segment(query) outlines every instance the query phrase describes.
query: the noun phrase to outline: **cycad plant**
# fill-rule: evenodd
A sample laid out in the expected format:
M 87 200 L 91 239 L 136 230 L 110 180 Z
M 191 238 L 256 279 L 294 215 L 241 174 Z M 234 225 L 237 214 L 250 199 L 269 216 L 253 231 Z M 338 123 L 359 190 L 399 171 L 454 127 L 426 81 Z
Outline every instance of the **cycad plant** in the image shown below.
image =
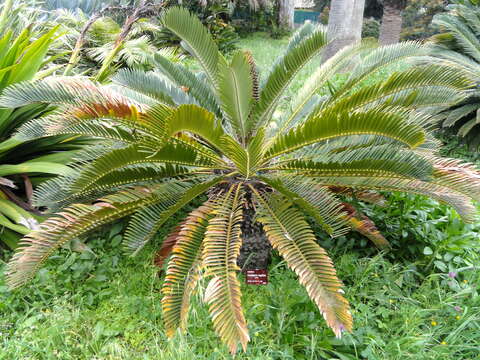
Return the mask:
M 186 47 L 204 69 L 197 75 L 182 66 L 157 56 L 159 72 L 122 71 L 114 80 L 115 84 L 101 86 L 82 78 L 58 78 L 11 87 L 2 98 L 2 103 L 17 106 L 41 102 L 60 104 L 55 113 L 27 124 L 20 129 L 18 137 L 28 139 L 61 134 L 94 136 L 103 139 L 102 144 L 85 152 L 73 166 L 73 173 L 45 184 L 36 195 L 36 203 L 62 210 L 40 225 L 40 229 L 26 236 L 7 268 L 7 283 L 13 288 L 25 284 L 53 252 L 67 242 L 101 225 L 131 215 L 122 246 L 128 254 L 136 254 L 152 239 L 170 217 L 203 193 L 208 199 L 188 215 L 163 243 L 163 249 L 172 248 L 162 292 L 163 315 L 167 334 L 172 337 L 178 328 L 186 329 L 190 297 L 200 275 L 210 279 L 204 294 L 216 331 L 234 354 L 239 343 L 245 349 L 250 338 L 242 310 L 237 260 L 250 223 L 261 224 L 258 242 L 266 238 L 296 273 L 328 324 L 337 336 L 352 329 L 352 316 L 331 260 L 316 238 L 306 219 L 308 214 L 332 237 L 348 232 L 351 213 L 340 199 L 368 189 L 424 194 L 452 205 L 467 222 L 473 219 L 475 211 L 470 198 L 480 199 L 480 176 L 471 165 L 439 157 L 436 152 L 437 143 L 428 132 L 428 115 L 423 109 L 436 103 L 457 101 L 470 82 L 454 69 L 438 66 L 415 66 L 382 80 L 380 74 L 391 65 L 404 62 L 410 55 L 424 55 L 422 46 L 414 42 L 372 50 L 361 46 L 345 48 L 320 67 L 304 85 L 283 113 L 274 120 L 272 116 L 281 103 L 286 90 L 300 69 L 323 49 L 327 43 L 325 30 L 309 25 L 301 29 L 261 83 L 251 53 L 239 51 L 228 61 L 221 55 L 208 33 L 198 20 L 185 9 L 173 7 L 161 18 L 164 25 L 182 39 Z M 342 85 L 334 86 L 332 80 L 337 72 L 359 60 L 363 56 Z
M 449 12 L 436 15 L 432 22 L 447 32 L 432 37 L 433 49 L 433 54 L 446 64 L 460 68 L 475 84 L 475 88 L 469 91 L 469 96 L 461 102 L 451 107 L 440 108 L 439 120 L 444 128 L 450 128 L 469 143 L 473 147 L 478 147 L 480 142 L 480 39 L 480 7 L 468 3 L 464 4 L 449 5 Z

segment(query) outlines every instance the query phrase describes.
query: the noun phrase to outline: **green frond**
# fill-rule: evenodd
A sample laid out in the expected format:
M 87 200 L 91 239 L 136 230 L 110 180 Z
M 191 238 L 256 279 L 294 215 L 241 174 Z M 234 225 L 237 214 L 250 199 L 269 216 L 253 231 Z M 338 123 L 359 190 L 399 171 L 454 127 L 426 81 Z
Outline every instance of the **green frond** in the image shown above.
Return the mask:
M 468 25 L 463 22 L 456 16 L 452 14 L 440 14 L 434 17 L 433 23 L 439 26 L 443 27 L 451 34 L 452 34 L 458 44 L 462 47 L 463 51 L 478 62 L 480 62 L 480 41 L 474 32 L 470 29 Z
M 184 66 L 180 64 L 175 64 L 157 53 L 154 57 L 154 61 L 162 75 L 166 77 L 181 90 L 186 92 L 191 96 L 203 107 L 217 115 L 221 114 L 221 111 L 215 95 L 214 89 L 207 83 Z
M 457 122 L 458 121 L 467 116 L 468 116 L 473 113 L 476 112 L 479 107 L 478 104 L 467 104 L 450 111 L 446 116 L 446 117 L 442 124 L 443 127 L 449 127 L 454 126 Z
M 167 105 L 196 104 L 196 100 L 186 92 L 177 87 L 166 78 L 157 73 L 152 71 L 148 72 L 132 69 L 120 69 L 112 79 L 113 82 L 127 89 L 131 89 L 154 99 Z
M 382 71 L 396 64 L 403 64 L 408 63 L 413 64 L 420 61 L 420 59 L 428 54 L 428 50 L 421 42 L 413 41 L 406 41 L 400 43 L 379 47 L 368 53 L 350 73 L 349 77 L 345 83 L 335 92 L 337 96 L 350 91 L 351 89 L 360 84 L 365 80 L 371 78 Z
M 400 151 L 390 158 L 381 156 L 375 157 L 374 149 L 365 148 L 357 151 L 358 153 L 362 153 L 358 160 L 355 159 L 355 155 L 350 152 L 345 153 L 347 159 L 337 156 L 338 162 L 332 159 L 330 162 L 319 162 L 308 160 L 296 160 L 284 161 L 277 166 L 270 169 L 281 170 L 291 172 L 300 172 L 309 176 L 332 177 L 338 176 L 389 177 L 415 178 L 422 180 L 428 180 L 433 175 L 433 167 L 429 162 L 420 156 L 410 151 Z M 371 151 L 371 156 L 367 153 Z M 385 147 L 379 147 L 380 150 Z M 352 160 L 348 160 L 351 156 Z
M 240 252 L 241 244 L 241 228 L 243 205 L 242 207 L 243 195 L 240 185 L 233 185 L 226 194 L 217 199 L 213 212 L 214 217 L 209 222 L 205 236 L 203 250 L 203 261 L 207 274 L 212 277 L 205 291 L 205 300 L 209 305 L 209 309 L 215 330 L 219 335 L 223 342 L 227 344 L 232 354 L 236 354 L 238 341 L 240 342 L 245 352 L 249 337 L 246 321 L 242 311 L 240 284 L 236 274 L 240 270 L 237 265 L 237 258 Z
M 350 93 L 333 94 L 332 98 L 325 106 L 334 106 L 343 111 L 359 109 L 369 104 L 377 103 L 382 99 L 391 102 L 396 102 L 396 104 L 410 107 L 413 103 L 417 106 L 422 105 L 416 98 L 421 89 L 431 88 L 433 92 L 441 92 L 445 89 L 454 91 L 455 96 L 448 101 L 452 105 L 460 100 L 465 96 L 462 91 L 472 86 L 472 82 L 457 69 L 447 66 L 434 66 L 430 65 L 418 66 L 402 71 L 392 73 L 385 81 L 378 82 L 371 85 L 366 85 L 355 91 Z M 434 105 L 432 97 L 426 97 L 425 100 L 429 106 Z M 408 95 L 412 95 L 415 97 L 409 101 L 405 101 Z M 399 100 L 397 94 L 401 95 L 401 100 Z M 450 91 L 447 95 L 451 95 Z
M 337 237 L 345 234 L 349 231 L 343 210 L 343 204 L 325 187 L 320 186 L 313 180 L 300 176 L 292 177 L 263 177 L 264 181 L 286 197 L 293 203 L 300 207 L 308 214 L 314 218 L 331 237 Z
M 195 105 L 182 105 L 177 108 L 167 120 L 167 136 L 173 136 L 184 131 L 200 136 L 213 146 L 221 151 L 225 151 L 226 147 L 226 141 L 230 144 L 237 143 L 236 149 L 240 149 L 238 143 L 225 133 L 220 123 L 215 118 L 213 114 L 205 109 Z
M 372 177 L 354 176 L 342 177 L 338 176 L 334 177 L 322 177 L 312 174 L 316 181 L 323 186 L 340 186 L 351 187 L 357 189 L 368 189 L 384 191 L 397 191 L 423 195 L 427 196 L 439 201 L 447 203 L 456 210 L 466 223 L 474 221 L 477 211 L 471 200 L 471 194 L 466 195 L 442 184 L 438 184 L 431 180 L 428 182 L 410 178 L 392 177 Z
M 248 59 L 242 51 L 237 51 L 233 56 L 230 64 L 219 64 L 219 71 L 218 92 L 222 110 L 226 119 L 232 127 L 238 139 L 244 142 L 247 134 L 246 129 L 252 103 L 253 93 L 253 82 L 251 76 L 251 68 Z
M 177 193 L 170 190 L 177 182 L 165 183 L 165 191 L 159 194 L 159 201 L 143 208 L 133 216 L 127 228 L 123 242 L 123 246 L 126 253 L 134 256 L 155 236 L 162 225 L 175 213 L 191 201 L 221 181 L 224 177 L 218 177 L 199 183 L 191 183 L 181 189 Z
M 209 220 L 212 218 L 213 205 L 209 200 L 203 205 L 191 212 L 183 223 L 176 237 L 175 243 L 172 250 L 172 255 L 168 264 L 162 290 L 163 297 L 162 301 L 163 319 L 168 337 L 172 337 L 178 328 L 185 330 L 186 326 L 190 301 L 190 297 L 195 287 L 199 275 L 202 253 L 202 245 Z
M 334 75 L 342 71 L 355 62 L 359 55 L 366 50 L 372 48 L 372 43 L 356 44 L 345 47 L 338 52 L 321 65 L 304 83 L 291 102 L 291 107 L 283 116 L 280 123 L 281 132 L 289 127 L 293 123 L 295 118 L 300 115 L 302 111 L 320 89 L 324 86 L 332 79 Z M 307 115 L 309 111 L 303 113 Z
M 20 140 L 25 141 L 29 141 L 47 137 L 61 135 L 84 136 L 119 141 L 128 144 L 134 143 L 136 140 L 132 131 L 113 122 L 109 127 L 105 126 L 105 122 L 96 118 L 89 120 L 70 117 L 66 117 L 62 114 L 53 114 L 29 121 L 21 126 L 17 131 L 15 137 Z
M 82 166 L 79 175 L 70 186 L 72 191 L 79 194 L 85 191 L 89 191 L 100 181 L 106 176 L 111 176 L 113 171 L 133 165 L 153 163 L 162 164 L 181 165 L 201 167 L 215 167 L 208 159 L 204 159 L 190 148 L 180 144 L 174 144 L 168 143 L 153 154 L 146 153 L 136 144 L 123 148 L 115 149 L 103 155 L 89 164 Z
M 307 120 L 302 124 L 283 135 L 276 138 L 266 154 L 267 158 L 272 158 L 282 154 L 287 153 L 318 142 L 330 139 L 347 136 L 358 135 L 376 135 L 393 139 L 410 147 L 414 148 L 422 144 L 425 140 L 425 131 L 419 126 L 411 123 L 403 117 L 393 112 L 383 111 L 383 109 L 373 108 L 362 112 L 345 113 L 336 111 L 332 112 L 324 112 Z
M 474 118 L 467 121 L 459 128 L 458 133 L 461 137 L 466 137 L 472 130 L 475 127 L 480 123 L 479 118 L 476 113 L 476 115 Z M 478 109 L 477 112 L 478 114 Z
M 270 119 L 273 112 L 278 105 L 285 90 L 291 83 L 297 73 L 315 56 L 320 52 L 327 43 L 327 38 L 326 31 L 322 30 L 318 30 L 302 40 L 282 57 L 273 68 L 261 90 L 260 99 L 253 109 L 252 118 L 247 129 L 249 133 L 266 124 Z
M 232 137 L 225 135 L 220 138 L 222 145 L 221 151 L 235 164 L 237 170 L 248 179 L 250 177 L 252 169 L 252 165 L 250 161 L 251 160 L 248 152 L 236 141 Z
M 39 229 L 28 234 L 21 241 L 17 251 L 7 265 L 6 274 L 7 283 L 12 289 L 24 284 L 32 278 L 41 266 L 53 252 L 69 241 L 82 235 L 102 225 L 129 215 L 152 202 L 158 200 L 155 192 L 145 188 L 130 189 L 101 199 L 95 205 L 87 205 L 79 204 L 73 205 L 40 224 Z
M 326 321 L 337 337 L 340 337 L 343 331 L 352 331 L 352 319 L 348 302 L 342 295 L 342 283 L 337 277 L 331 260 L 324 249 L 319 246 L 312 231 L 300 212 L 282 197 L 271 195 L 267 198 L 254 190 L 255 199 L 258 203 L 259 219 L 263 226 L 268 238 L 272 245 L 286 261 L 288 266 L 299 276 L 300 283 L 304 285 L 310 298 L 315 302 Z
M 212 84 L 217 84 L 217 66 L 221 56 L 216 45 L 211 36 L 206 28 L 200 21 L 196 15 L 190 13 L 186 8 L 178 7 L 172 7 L 163 14 L 161 20 L 162 24 L 168 29 L 181 38 L 185 48 L 197 59 L 204 69 Z
M 113 170 L 92 184 L 86 189 L 80 192 L 76 192 L 71 189 L 71 184 L 75 183 L 77 176 L 71 177 L 56 178 L 41 184 L 34 194 L 34 204 L 42 206 L 48 206 L 50 210 L 64 207 L 74 202 L 85 202 L 94 197 L 99 197 L 111 192 L 112 190 L 118 190 L 131 185 L 147 186 L 167 181 L 173 178 L 181 180 L 187 178 L 191 180 L 196 177 L 195 172 L 185 167 L 168 164 L 163 165 L 153 164 L 141 164 Z
M 109 100 L 115 100 L 115 102 L 128 103 L 127 99 L 123 98 L 119 95 L 107 94 L 101 91 L 102 88 L 98 86 L 87 78 L 83 77 L 52 77 L 41 80 L 17 83 L 5 89 L 0 98 L 0 107 L 14 108 L 36 103 L 47 103 L 71 105 L 83 104 L 94 101 L 105 103 Z

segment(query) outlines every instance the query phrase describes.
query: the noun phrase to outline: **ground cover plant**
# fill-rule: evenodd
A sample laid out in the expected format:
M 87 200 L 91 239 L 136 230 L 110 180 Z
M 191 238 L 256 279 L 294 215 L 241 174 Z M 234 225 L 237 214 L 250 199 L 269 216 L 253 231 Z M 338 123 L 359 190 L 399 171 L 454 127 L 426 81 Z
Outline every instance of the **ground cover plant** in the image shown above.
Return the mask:
M 343 188 L 404 191 L 425 194 L 451 204 L 466 220 L 473 220 L 475 209 L 469 199 L 478 195 L 478 175 L 472 166 L 453 159 L 440 159 L 436 153 L 437 141 L 428 133 L 428 116 L 421 109 L 436 102 L 457 101 L 470 82 L 456 70 L 439 66 L 417 66 L 392 74 L 385 80 L 366 84 L 365 80 L 383 69 L 412 55 L 425 55 L 420 44 L 410 43 L 370 51 L 341 84 L 334 86 L 328 80 L 363 54 L 364 46 L 347 48 L 321 67 L 301 89 L 298 96 L 278 118 L 271 117 L 297 71 L 326 45 L 326 33 L 308 24 L 298 32 L 263 84 L 259 85 L 252 57 L 248 53 L 236 52 L 229 63 L 219 53 L 198 20 L 179 8 L 172 8 L 163 18 L 164 25 L 183 39 L 187 48 L 203 67 L 205 74 L 197 76 L 159 56 L 157 62 L 167 79 L 160 78 L 157 74 L 127 71 L 116 76 L 116 87 L 100 87 L 84 79 L 56 79 L 11 87 L 2 97 L 3 104 L 14 106 L 40 102 L 63 104 L 55 114 L 24 126 L 19 133 L 20 138 L 34 138 L 59 134 L 86 135 L 113 140 L 115 144 L 87 151 L 75 168 L 77 173 L 46 184 L 37 199 L 52 207 L 64 208 L 63 212 L 42 224 L 40 229 L 24 239 L 21 251 L 15 255 L 8 267 L 7 280 L 12 287 L 25 283 L 53 251 L 69 240 L 105 223 L 134 214 L 123 239 L 124 249 L 136 254 L 157 232 L 173 214 L 203 193 L 208 193 L 208 200 L 191 212 L 181 226 L 170 234 L 166 243 L 173 244 L 173 255 L 168 264 L 162 292 L 163 317 L 168 336 L 185 327 L 189 300 L 201 260 L 211 280 L 205 291 L 215 330 L 234 353 L 239 341 L 245 349 L 249 337 L 240 304 L 240 286 L 236 273 L 242 237 L 242 222 L 249 217 L 248 210 L 254 208 L 269 240 L 295 271 L 337 336 L 352 327 L 349 306 L 340 291 L 342 286 L 325 251 L 316 241 L 313 231 L 300 210 L 308 214 L 330 235 L 343 236 L 355 217 L 335 193 L 356 197 Z M 378 244 L 384 241 L 375 229 L 363 227 L 363 232 Z M 330 89 L 323 97 L 315 94 L 323 84 Z M 120 86 L 128 98 L 114 91 Z M 199 81 L 210 79 L 210 88 Z M 85 203 L 64 207 L 79 200 Z M 308 153 L 297 151 L 308 147 Z
M 270 268 L 270 285 L 258 287 L 242 285 L 245 312 L 252 338 L 246 353 L 237 354 L 238 359 L 393 359 L 475 359 L 477 352 L 480 299 L 478 292 L 478 272 L 464 271 L 451 279 L 446 272 L 433 272 L 425 268 L 432 256 L 417 254 L 414 261 L 391 260 L 384 255 L 372 254 L 370 247 L 359 247 L 360 239 L 350 236 L 332 241 L 319 234 L 322 244 L 332 256 L 339 274 L 347 285 L 345 296 L 350 299 L 355 322 L 354 332 L 337 340 L 318 316 L 318 311 L 292 273 L 287 270 L 285 263 L 276 260 Z M 136 359 L 231 359 L 227 348 L 219 346 L 200 295 L 206 284 L 202 281 L 199 292 L 192 297 L 192 312 L 187 334 L 178 333 L 169 341 L 165 336 L 160 304 L 162 296 L 158 270 L 152 264 L 154 253 L 161 241 L 152 244 L 135 259 L 124 257 L 120 248 L 122 223 L 90 236 L 89 245 L 94 253 L 73 253 L 64 249 L 50 259 L 30 286 L 10 293 L 0 276 L 0 316 L 2 359 Z M 432 205 L 424 197 L 415 196 L 403 216 L 390 216 L 390 225 L 403 221 L 414 221 L 416 206 L 423 206 L 428 215 L 421 223 L 424 228 L 434 229 L 439 225 L 438 218 L 450 212 L 447 206 Z M 389 199 L 389 209 L 397 208 L 406 200 L 402 197 Z M 424 241 L 423 235 L 418 233 L 408 241 Z M 427 239 L 437 241 L 431 234 Z M 176 218 L 168 226 L 175 226 Z

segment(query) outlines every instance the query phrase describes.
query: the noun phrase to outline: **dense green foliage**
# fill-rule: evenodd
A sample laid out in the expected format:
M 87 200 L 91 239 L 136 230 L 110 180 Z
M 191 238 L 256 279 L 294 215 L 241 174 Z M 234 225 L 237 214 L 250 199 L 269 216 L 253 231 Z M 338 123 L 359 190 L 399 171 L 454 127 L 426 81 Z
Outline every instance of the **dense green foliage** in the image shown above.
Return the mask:
M 480 7 L 465 5 L 451 5 L 449 13 L 437 15 L 434 19 L 433 23 L 441 27 L 446 32 L 432 37 L 433 47 L 433 53 L 451 67 L 456 67 L 468 74 L 475 84 L 475 88 L 470 91 L 468 97 L 463 101 L 440 112 L 438 119 L 444 127 L 456 133 L 474 147 L 478 147 L 480 143 L 480 129 L 479 125 L 480 93 L 479 85 L 480 81 L 480 37 L 478 30 L 480 23 Z
M 237 51 L 229 61 L 222 56 L 212 38 L 197 18 L 184 9 L 173 7 L 164 13 L 161 24 L 183 40 L 184 46 L 205 71 L 200 77 L 158 55 L 155 59 L 162 73 L 133 71 L 122 71 L 114 78 L 115 86 L 100 86 L 82 78 L 59 78 L 10 87 L 2 96 L 2 104 L 12 106 L 52 102 L 60 107 L 54 114 L 24 125 L 17 136 L 29 140 L 55 135 L 91 136 L 103 139 L 103 143 L 79 156 L 70 173 L 47 183 L 36 195 L 36 204 L 63 210 L 23 239 L 20 249 L 8 264 L 7 281 L 11 287 L 18 287 L 31 279 L 53 251 L 94 228 L 131 215 L 123 242 L 124 251 L 134 256 L 153 239 L 169 218 L 202 194 L 208 193 L 209 199 L 187 215 L 181 226 L 172 231 L 165 242 L 172 250 L 162 291 L 162 306 L 166 332 L 169 337 L 186 328 L 191 295 L 200 277 L 210 278 L 205 295 L 214 328 L 233 354 L 240 343 L 244 351 L 250 338 L 241 303 L 241 289 L 237 276 L 237 257 L 240 251 L 245 210 L 253 207 L 269 241 L 295 272 L 330 327 L 339 338 L 344 330 L 352 331 L 352 316 L 339 279 L 325 250 L 317 244 L 315 235 L 303 214 L 307 214 L 332 238 L 342 237 L 351 229 L 356 230 L 384 249 L 390 245 L 361 210 L 357 200 L 380 203 L 379 196 L 364 190 L 402 191 L 426 195 L 451 204 L 468 223 L 474 220 L 476 209 L 469 200 L 478 198 L 479 175 L 472 165 L 437 156 L 437 142 L 428 131 L 429 117 L 424 108 L 459 100 L 470 83 L 461 73 L 440 65 L 416 66 L 391 74 L 384 79 L 373 77 L 383 70 L 408 59 L 425 58 L 425 49 L 415 42 L 375 49 L 367 45 L 347 47 L 321 66 L 303 85 L 287 107 L 282 106 L 282 99 L 297 74 L 327 44 L 325 31 L 308 23 L 296 33 L 261 85 L 254 61 L 249 53 Z M 351 71 L 342 83 L 331 83 L 337 74 L 350 67 Z M 425 246 L 424 253 L 440 254 Z
M 369 247 L 363 248 L 358 238 L 349 236 L 332 242 L 319 233 L 323 246 L 327 248 L 347 286 L 346 296 L 351 300 L 356 325 L 353 333 L 338 340 L 318 318 L 317 311 L 292 273 L 287 271 L 285 264 L 276 259 L 270 271 L 270 285 L 257 287 L 242 285 L 246 315 L 252 333 L 252 343 L 245 354 L 236 355 L 238 359 L 281 360 L 330 358 L 334 359 L 370 359 L 449 360 L 474 359 L 477 354 L 480 315 L 479 273 L 473 269 L 460 272 L 452 280 L 447 273 L 428 266 L 433 256 L 417 254 L 415 262 L 401 259 L 401 247 L 405 243 L 429 241 L 432 248 L 437 241 L 435 229 L 445 233 L 439 218 L 451 216 L 451 209 L 420 197 L 393 196 L 385 209 L 397 209 L 403 206 L 404 216 L 385 212 L 392 229 L 404 223 L 423 230 L 410 233 L 391 254 L 399 258 L 372 254 Z M 117 225 L 92 235 L 89 244 L 95 253 L 74 253 L 64 250 L 50 259 L 31 287 L 10 293 L 0 280 L 1 349 L 3 357 L 19 359 L 35 358 L 40 360 L 52 358 L 82 360 L 94 358 L 188 360 L 232 359 L 226 349 L 218 346 L 206 310 L 198 294 L 192 298 L 192 315 L 187 336 L 179 333 L 170 341 L 165 338 L 160 304 L 161 300 L 160 281 L 165 275 L 152 266 L 152 254 L 161 242 L 148 245 L 149 249 L 133 260 L 123 256 L 119 247 L 122 240 L 121 225 Z M 420 207 L 426 215 L 420 224 L 416 219 Z M 168 226 L 173 226 L 176 219 L 172 220 L 161 235 L 166 236 Z M 376 213 L 382 216 L 383 210 L 377 208 Z
M 0 227 L 1 235 L 0 246 L 14 249 L 19 238 L 38 226 L 38 221 L 42 219 L 39 215 L 30 213 L 34 210 L 30 204 L 32 188 L 47 177 L 54 175 L 65 174 L 71 170 L 64 164 L 70 162 L 73 153 L 80 141 L 67 141 L 68 137 L 62 136 L 31 141 L 25 141 L 12 137 L 19 127 L 30 120 L 48 113 L 52 109 L 46 104 L 35 104 L 7 109 L 0 109 Z M 50 63 L 54 58 L 47 56 L 49 48 L 57 37 L 58 29 L 54 29 L 34 39 L 35 34 L 26 29 L 16 37 L 11 30 L 0 38 L 0 95 L 8 86 L 34 79 L 40 79 L 50 74 L 51 70 L 45 68 L 45 64 Z
M 136 20 L 117 50 L 114 45 L 132 8 L 132 1 L 50 0 L 41 6 L 70 9 L 44 15 L 34 1 L 5 1 L 0 7 L 14 6 L 0 22 L 1 44 L 11 49 L 0 54 L 0 91 L 3 107 L 0 113 L 0 192 L 0 226 L 0 244 L 15 247 L 17 238 L 46 217 L 44 209 L 61 210 L 22 242 L 23 251 L 7 266 L 11 251 L 0 252 L 0 359 L 232 359 L 227 347 L 219 345 L 214 329 L 233 350 L 250 338 L 250 345 L 238 359 L 385 359 L 438 360 L 477 359 L 480 339 L 480 271 L 478 203 L 470 204 L 468 197 L 478 198 L 478 171 L 464 160 L 479 165 L 480 156 L 454 137 L 430 132 L 433 111 L 461 109 L 473 83 L 478 83 L 477 60 L 466 62 L 465 41 L 458 33 L 441 35 L 435 53 L 415 42 L 377 49 L 369 43 L 346 49 L 323 65 L 317 53 L 325 43 L 323 31 L 308 24 L 291 39 L 273 40 L 277 15 L 271 1 L 207 1 L 187 2 L 213 36 L 210 41 L 196 19 L 167 17 L 162 25 L 150 12 Z M 275 249 L 267 286 L 247 286 L 234 261 L 239 249 L 239 224 L 253 204 Z M 321 137 L 333 128 L 316 129 L 311 124 L 359 120 L 363 113 L 375 119 L 370 135 L 341 136 L 304 147 L 314 133 Z M 101 17 L 88 32 L 77 59 L 69 64 L 68 74 L 97 75 L 103 63 L 102 85 L 84 77 L 50 77 L 62 73 L 88 16 L 115 2 L 124 12 Z M 404 16 L 407 28 L 423 37 L 432 30 L 428 19 L 444 5 L 438 0 L 410 1 Z M 349 312 L 335 311 L 342 324 L 334 322 L 323 299 L 348 299 L 355 326 L 340 339 L 332 335 L 348 328 Z M 192 253 L 199 244 L 204 273 L 197 279 Z M 185 57 L 168 50 L 152 56 L 166 44 L 178 44 L 182 37 Z M 30 286 L 11 291 L 8 287 L 23 282 L 45 262 Z M 133 208 L 139 209 L 133 217 L 115 221 L 84 237 L 85 231 L 129 214 Z M 337 283 L 336 275 L 343 280 L 345 295 L 328 294 Z M 401 145 L 422 132 L 425 137 L 422 144 Z M 378 22 L 373 19 L 363 36 L 375 36 Z M 286 153 L 264 161 L 255 161 L 287 146 Z M 239 40 L 236 34 L 254 30 L 267 31 Z M 378 12 L 378 0 L 367 1 L 367 11 Z M 478 0 L 458 0 L 475 12 Z M 476 27 L 472 14 L 464 12 L 462 21 Z M 436 199 L 393 191 L 398 189 L 427 194 Z M 141 201 L 158 196 L 154 206 L 143 207 Z M 463 36 L 477 47 L 476 34 Z M 125 257 L 125 249 L 139 255 L 134 259 Z M 57 172 L 67 175 L 43 182 Z M 225 299 L 225 283 L 233 300 Z M 319 307 L 327 322 L 319 321 Z M 42 184 L 31 200 L 31 190 Z M 369 239 L 387 251 L 372 247 Z

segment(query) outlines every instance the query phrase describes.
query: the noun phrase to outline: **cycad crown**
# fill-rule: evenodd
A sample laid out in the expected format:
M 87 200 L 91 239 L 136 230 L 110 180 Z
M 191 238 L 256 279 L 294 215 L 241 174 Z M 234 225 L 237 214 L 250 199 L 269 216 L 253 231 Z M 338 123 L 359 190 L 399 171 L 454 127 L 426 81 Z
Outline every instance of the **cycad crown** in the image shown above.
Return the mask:
M 272 119 L 294 77 L 306 63 L 321 52 L 327 42 L 324 29 L 308 24 L 296 33 L 283 56 L 277 60 L 261 83 L 253 59 L 249 52 L 237 51 L 228 62 L 218 51 L 207 31 L 194 16 L 181 8 L 172 8 L 163 15 L 163 24 L 181 38 L 186 49 L 198 60 L 205 72 L 197 74 L 157 56 L 157 72 L 120 71 L 110 86 L 100 86 L 82 78 L 56 78 L 14 87 L 5 92 L 1 102 L 12 107 L 41 101 L 59 104 L 58 112 L 25 125 L 17 135 L 23 139 L 62 134 L 93 136 L 105 140 L 96 147 L 86 150 L 73 166 L 75 174 L 46 184 L 36 193 L 37 204 L 63 210 L 41 225 L 41 229 L 24 238 L 20 250 L 9 263 L 7 278 L 11 288 L 24 284 L 51 254 L 64 243 L 94 228 L 120 218 L 131 216 L 123 244 L 127 253 L 134 254 L 153 238 L 169 217 L 200 195 L 208 193 L 208 200 L 190 214 L 168 238 L 168 246 L 174 244 L 163 287 L 163 305 L 165 325 L 169 336 L 186 327 L 189 299 L 200 274 L 210 278 L 205 295 L 216 331 L 234 353 L 239 342 L 245 350 L 249 337 L 242 309 L 237 261 L 242 241 L 241 227 L 246 207 L 254 209 L 268 239 L 298 277 L 336 335 L 352 330 L 352 317 L 331 260 L 318 243 L 304 216 L 311 215 L 331 237 L 343 234 L 352 226 L 383 246 L 386 242 L 373 225 L 340 200 L 355 191 L 368 197 L 366 190 L 404 191 L 427 195 L 450 204 L 468 221 L 476 212 L 469 198 L 480 199 L 480 176 L 470 165 L 454 160 L 439 158 L 436 152 L 437 142 L 428 132 L 429 118 L 426 109 L 434 104 L 457 101 L 462 98 L 462 90 L 471 85 L 457 70 L 439 66 L 414 66 L 383 79 L 378 75 L 385 68 L 426 54 L 421 44 L 412 42 L 376 49 L 367 44 L 347 47 L 321 66 L 302 87 L 279 118 Z M 346 81 L 335 88 L 331 78 L 346 68 L 352 69 Z

